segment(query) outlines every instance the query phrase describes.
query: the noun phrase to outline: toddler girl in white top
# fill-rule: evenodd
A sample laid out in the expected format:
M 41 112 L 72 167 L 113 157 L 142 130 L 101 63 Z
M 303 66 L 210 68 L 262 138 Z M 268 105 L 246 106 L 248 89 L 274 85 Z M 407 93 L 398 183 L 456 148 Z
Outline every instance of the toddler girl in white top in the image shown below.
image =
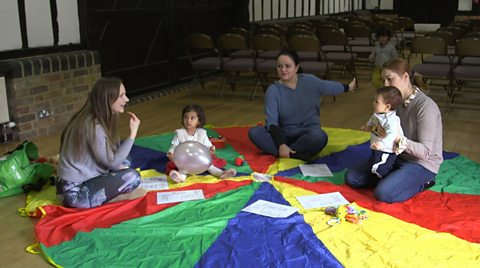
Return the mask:
M 167 157 L 172 162 L 167 165 L 167 171 L 171 179 L 177 182 L 185 182 L 187 174 L 176 170 L 174 166 L 172 168 L 174 149 L 181 143 L 188 141 L 196 141 L 208 147 L 213 156 L 215 149 L 208 137 L 206 130 L 202 128 L 206 121 L 206 116 L 200 105 L 193 104 L 185 106 L 182 112 L 182 120 L 183 128 L 177 129 L 170 148 L 167 153 Z M 208 169 L 209 173 L 221 179 L 236 176 L 236 169 L 231 169 L 223 170 L 217 167 L 212 164 Z

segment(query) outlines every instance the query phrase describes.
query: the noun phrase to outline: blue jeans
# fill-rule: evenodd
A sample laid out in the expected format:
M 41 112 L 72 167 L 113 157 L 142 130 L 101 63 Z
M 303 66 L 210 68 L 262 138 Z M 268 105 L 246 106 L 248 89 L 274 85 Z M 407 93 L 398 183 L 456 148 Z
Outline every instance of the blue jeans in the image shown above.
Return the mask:
M 287 145 L 298 154 L 306 154 L 313 155 L 321 151 L 326 145 L 328 141 L 328 135 L 318 126 L 298 131 L 298 133 L 284 134 L 285 140 Z M 268 154 L 278 156 L 278 148 L 274 142 L 274 141 L 267 129 L 263 126 L 257 126 L 249 129 L 249 137 L 256 147 Z
M 345 176 L 345 183 L 354 188 L 375 187 L 374 194 L 377 200 L 389 203 L 403 202 L 411 198 L 420 192 L 424 190 L 425 183 L 435 179 L 436 174 L 416 163 L 406 161 L 400 158 L 397 158 L 393 169 L 386 177 L 379 179 L 375 174 L 371 173 L 371 167 L 366 163 L 360 167 L 348 169 Z

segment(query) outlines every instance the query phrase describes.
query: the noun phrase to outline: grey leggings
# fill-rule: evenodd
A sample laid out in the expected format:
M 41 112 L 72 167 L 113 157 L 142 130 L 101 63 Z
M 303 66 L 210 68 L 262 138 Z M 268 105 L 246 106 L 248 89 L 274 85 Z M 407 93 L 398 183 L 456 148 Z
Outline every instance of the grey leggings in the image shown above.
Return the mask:
M 70 182 L 58 177 L 56 183 L 57 197 L 64 202 L 63 203 L 65 207 L 86 208 L 91 208 L 99 206 L 123 193 L 128 193 L 136 189 L 139 185 L 141 181 L 141 176 L 136 170 L 129 168 L 116 171 L 90 179 L 82 183 Z

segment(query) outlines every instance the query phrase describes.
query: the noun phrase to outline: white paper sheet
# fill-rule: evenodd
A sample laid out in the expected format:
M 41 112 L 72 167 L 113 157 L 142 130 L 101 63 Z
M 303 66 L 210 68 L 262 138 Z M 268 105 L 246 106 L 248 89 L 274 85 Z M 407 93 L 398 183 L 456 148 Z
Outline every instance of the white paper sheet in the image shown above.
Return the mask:
M 319 194 L 317 195 L 299 196 L 296 197 L 298 201 L 299 201 L 303 208 L 308 209 L 314 208 L 318 208 L 330 206 L 337 206 L 349 204 L 348 200 L 346 200 L 344 196 L 339 192 L 331 192 L 333 193 Z
M 301 164 L 303 165 L 299 165 L 300 170 L 301 170 L 303 175 L 305 176 L 322 177 L 330 177 L 334 175 L 332 173 L 326 164 Z
M 273 176 L 268 174 L 253 172 L 252 176 L 253 176 L 254 181 L 260 182 L 264 182 L 269 181 L 271 180 Z
M 297 210 L 296 208 L 267 201 L 263 200 L 259 200 L 241 210 L 247 212 L 259 215 L 275 218 L 285 218 L 296 212 Z
M 157 195 L 157 204 L 162 204 L 179 202 L 205 199 L 204 195 L 202 190 L 189 190 L 185 191 L 163 192 L 158 192 Z
M 142 178 L 141 182 L 140 187 L 148 191 L 161 190 L 169 189 L 169 188 L 166 175 L 161 175 L 163 176 L 159 176 L 147 178 Z

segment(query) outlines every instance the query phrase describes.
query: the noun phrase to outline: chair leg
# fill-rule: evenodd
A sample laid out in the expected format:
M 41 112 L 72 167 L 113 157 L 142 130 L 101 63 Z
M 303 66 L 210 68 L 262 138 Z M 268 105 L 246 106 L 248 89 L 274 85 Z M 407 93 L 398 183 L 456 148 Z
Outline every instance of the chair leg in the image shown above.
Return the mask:
M 232 79 L 230 84 L 231 90 L 235 92 L 236 90 L 236 82 L 239 76 L 239 72 L 235 72 Z
M 204 92 L 205 90 L 205 84 L 202 78 L 201 79 L 201 75 L 197 72 L 195 72 L 194 79 L 198 81 L 199 82 L 201 87 Z
M 258 72 L 255 78 L 255 81 L 254 86 L 251 91 L 249 96 L 249 100 L 252 101 L 254 100 L 254 96 L 255 96 L 256 89 L 260 81 L 260 78 L 261 74 L 259 73 Z
M 224 77 L 223 77 L 221 86 L 218 92 L 217 93 L 217 98 L 221 98 L 226 82 L 228 74 L 228 72 L 225 72 Z
M 451 102 L 452 103 L 454 103 L 454 101 L 456 97 L 461 90 L 463 86 L 464 82 L 462 81 L 456 81 L 456 89 L 453 93 L 452 91 Z

